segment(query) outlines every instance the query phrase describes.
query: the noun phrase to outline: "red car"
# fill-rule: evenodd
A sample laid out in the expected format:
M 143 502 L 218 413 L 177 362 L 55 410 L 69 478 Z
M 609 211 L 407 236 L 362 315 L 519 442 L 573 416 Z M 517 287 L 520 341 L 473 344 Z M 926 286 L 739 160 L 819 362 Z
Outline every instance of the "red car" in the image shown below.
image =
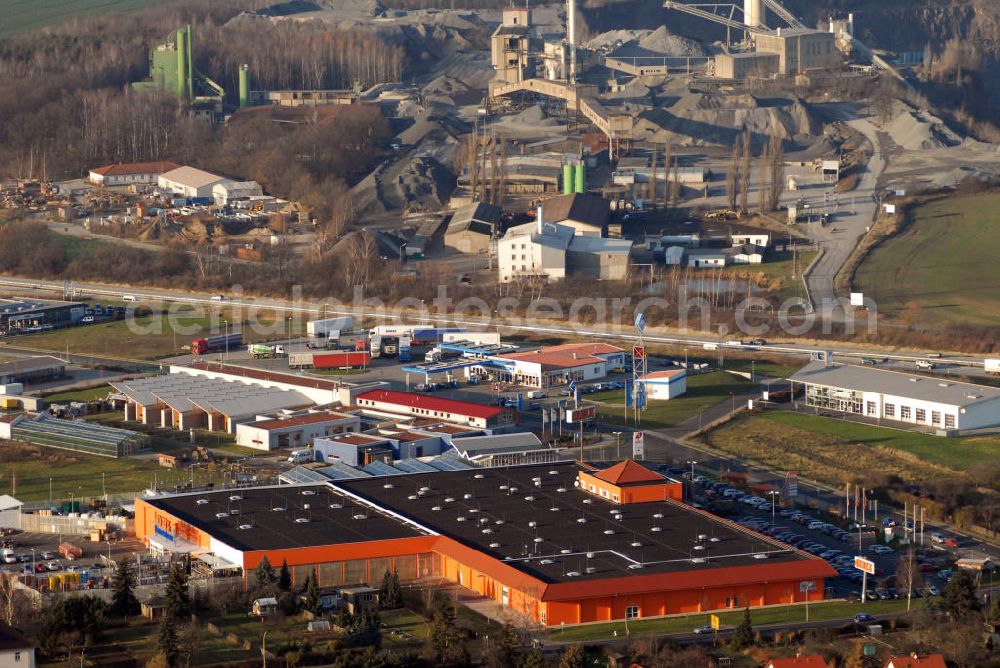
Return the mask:
M 938 571 L 938 567 L 932 564 L 924 563 L 919 565 L 919 571 L 923 573 L 934 573 Z
M 45 564 L 46 563 L 37 563 L 34 567 L 35 572 L 38 573 L 43 573 L 47 572 L 47 568 Z

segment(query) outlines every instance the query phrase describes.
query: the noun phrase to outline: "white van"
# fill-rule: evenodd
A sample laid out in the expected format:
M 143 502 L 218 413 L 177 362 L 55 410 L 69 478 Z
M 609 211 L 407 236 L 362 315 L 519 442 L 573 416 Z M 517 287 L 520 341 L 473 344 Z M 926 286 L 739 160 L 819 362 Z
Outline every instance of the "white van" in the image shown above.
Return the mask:
M 211 297 L 211 301 L 217 302 L 221 302 L 226 300 L 226 296 L 219 294 Z
M 9 564 L 17 562 L 17 558 L 15 553 L 13 549 L 8 548 L 4 548 L 0 553 L 0 559 L 5 563 Z
M 299 464 L 312 461 L 313 458 L 311 449 L 302 449 L 298 450 L 292 451 L 287 460 L 290 463 L 295 464 Z
M 121 298 L 125 302 L 138 302 L 139 300 L 140 299 L 136 296 L 132 295 L 125 295 Z
M 540 390 L 535 390 L 527 393 L 526 397 L 531 400 L 545 398 L 546 396 L 545 392 Z
M 922 369 L 935 369 L 935 364 L 927 360 L 918 360 L 914 363 L 916 367 Z

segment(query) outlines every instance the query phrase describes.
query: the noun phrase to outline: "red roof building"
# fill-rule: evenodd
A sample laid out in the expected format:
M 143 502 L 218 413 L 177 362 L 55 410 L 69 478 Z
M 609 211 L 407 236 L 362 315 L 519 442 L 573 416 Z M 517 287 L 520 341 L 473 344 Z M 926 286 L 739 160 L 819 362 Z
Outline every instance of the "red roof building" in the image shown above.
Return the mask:
M 94 168 L 89 171 L 89 180 L 96 184 L 108 186 L 117 186 L 135 184 L 155 184 L 159 175 L 181 167 L 175 163 L 167 161 L 157 161 L 155 162 L 131 163 L 121 163 Z
M 374 390 L 357 395 L 355 399 L 356 407 L 395 414 L 437 419 L 447 422 L 469 425 L 481 429 L 498 427 L 516 423 L 516 413 L 508 408 L 437 397 L 425 394 L 386 390 Z

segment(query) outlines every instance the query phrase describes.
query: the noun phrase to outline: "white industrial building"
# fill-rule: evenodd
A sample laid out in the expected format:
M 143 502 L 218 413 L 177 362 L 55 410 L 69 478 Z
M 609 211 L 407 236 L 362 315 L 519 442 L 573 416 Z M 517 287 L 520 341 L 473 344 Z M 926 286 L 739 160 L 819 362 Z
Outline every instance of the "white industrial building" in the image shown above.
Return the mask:
M 813 362 L 790 377 L 793 387 L 797 384 L 805 386 L 805 403 L 816 408 L 835 410 L 876 419 L 946 430 L 974 430 L 1000 426 L 1000 388 L 960 382 L 945 378 L 928 377 L 905 372 L 850 365 L 835 365 L 822 362 Z
M 238 445 L 266 451 L 282 448 L 297 448 L 311 444 L 317 438 L 346 433 L 358 432 L 361 428 L 361 420 L 359 416 L 348 413 L 325 411 L 320 411 L 283 417 L 264 419 L 249 423 L 236 424 L 236 441 Z
M 223 177 L 188 166 L 183 166 L 160 175 L 157 180 L 158 187 L 175 195 L 188 198 L 213 198 L 213 186 L 225 180 Z
M 175 163 L 166 161 L 157 161 L 155 162 L 133 163 L 121 163 L 94 168 L 89 171 L 89 181 L 95 184 L 109 187 L 116 186 L 124 186 L 136 184 L 155 184 L 161 174 L 174 170 L 181 166 Z
M 644 378 L 644 386 L 647 400 L 668 400 L 683 395 L 686 391 L 686 370 L 679 368 L 648 373 Z
M 0 496 L 0 528 L 6 528 L 21 529 L 21 510 L 23 503 L 14 497 L 5 494 Z
M 581 235 L 572 227 L 545 221 L 548 210 L 539 206 L 538 219 L 534 222 L 513 227 L 498 241 L 497 262 L 500 281 L 506 282 L 519 277 L 539 277 L 549 280 L 561 280 L 573 274 L 601 280 L 622 280 L 626 278 L 632 246 L 632 241 L 620 239 L 608 239 L 592 235 Z
M 215 203 L 221 206 L 225 206 L 236 200 L 246 199 L 263 196 L 263 192 L 261 186 L 255 181 L 236 181 L 227 179 L 219 182 L 212 186 L 211 195 Z

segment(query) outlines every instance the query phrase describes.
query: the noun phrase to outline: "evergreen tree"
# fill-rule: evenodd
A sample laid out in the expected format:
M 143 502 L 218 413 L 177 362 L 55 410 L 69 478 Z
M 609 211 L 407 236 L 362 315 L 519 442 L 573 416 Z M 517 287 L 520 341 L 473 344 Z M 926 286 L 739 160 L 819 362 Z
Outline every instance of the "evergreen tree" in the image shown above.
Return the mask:
M 495 668 L 506 668 L 516 666 L 520 663 L 521 657 L 521 646 L 520 639 L 512 626 L 508 623 L 504 623 L 501 628 L 500 637 L 493 646 L 494 648 L 489 659 L 489 664 Z
M 545 668 L 548 664 L 538 643 L 533 643 L 530 649 L 524 657 L 520 665 L 520 668 Z
M 116 564 L 112 585 L 112 610 L 114 614 L 124 616 L 136 614 L 141 609 L 134 592 L 136 584 L 136 579 L 130 560 L 126 557 L 122 557 Z
M 275 572 L 266 555 L 261 560 L 258 565 L 255 572 L 255 590 L 259 593 L 263 593 L 269 590 L 276 582 Z
M 561 656 L 559 661 L 558 668 L 584 668 L 585 655 L 582 646 L 577 644 L 573 644 L 566 647 Z
M 181 562 L 175 562 L 171 569 L 165 592 L 166 606 L 165 614 L 175 620 L 180 620 L 189 617 L 191 612 L 190 598 L 188 588 L 188 577 Z
M 754 633 L 749 608 L 744 609 L 744 615 L 742 621 L 736 628 L 731 641 L 734 648 L 739 649 L 743 649 L 754 644 Z
M 314 574 L 310 574 L 307 579 L 304 591 L 303 609 L 314 614 L 322 613 L 322 609 L 317 581 Z
M 403 606 L 402 595 L 401 589 L 399 583 L 398 575 L 395 570 L 392 571 L 386 570 L 380 589 L 380 604 L 385 609 L 396 609 Z
M 164 615 L 159 626 L 157 641 L 157 647 L 164 659 L 167 666 L 171 668 L 179 664 L 180 648 L 177 627 L 177 621 L 169 615 Z
M 954 617 L 961 617 L 979 609 L 979 603 L 976 586 L 969 572 L 963 569 L 958 569 L 954 576 L 950 579 L 942 594 L 942 602 L 944 610 Z
M 470 658 L 469 652 L 464 643 L 461 631 L 456 626 L 456 618 L 454 606 L 447 596 L 439 594 L 435 598 L 432 605 L 433 611 L 427 646 L 425 652 L 436 665 L 468 665 Z
M 278 586 L 281 591 L 288 592 L 292 590 L 292 580 L 290 570 L 287 564 L 287 560 L 283 560 L 282 566 L 279 573 L 278 580 Z

